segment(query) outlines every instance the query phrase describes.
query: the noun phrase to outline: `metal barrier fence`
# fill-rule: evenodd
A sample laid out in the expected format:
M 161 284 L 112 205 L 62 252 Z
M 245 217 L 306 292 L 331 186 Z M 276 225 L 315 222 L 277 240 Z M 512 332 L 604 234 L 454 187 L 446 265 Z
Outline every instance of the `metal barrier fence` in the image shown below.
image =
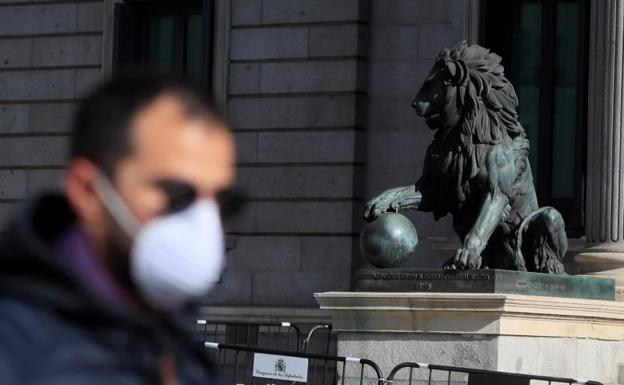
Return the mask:
M 218 367 L 226 385 L 295 385 L 299 383 L 314 385 L 443 385 L 512 385 L 565 384 L 604 385 L 596 381 L 547 376 L 503 372 L 441 365 L 410 362 L 402 363 L 392 369 L 387 379 L 383 377 L 382 371 L 376 363 L 368 359 L 334 356 L 300 352 L 291 352 L 254 347 L 205 342 L 204 346 L 213 353 L 212 360 Z M 399 372 L 406 372 L 403 376 L 399 376 Z
M 227 385 L 293 385 L 304 383 L 312 385 L 384 385 L 384 380 L 379 366 L 370 360 L 357 358 L 332 356 L 301 352 L 291 352 L 255 347 L 233 345 L 210 342 L 205 342 L 204 346 L 212 350 L 214 354 L 212 359 L 219 369 Z
M 501 372 L 487 370 L 463 368 L 450 366 L 409 362 L 399 364 L 393 368 L 388 377 L 386 382 L 397 384 L 400 383 L 405 385 L 436 384 L 445 384 L 449 385 L 453 384 L 482 385 L 523 385 L 552 384 L 573 384 L 602 385 L 600 382 L 584 380 L 513 373 Z M 409 368 L 408 376 L 398 377 L 399 372 L 408 370 Z M 422 369 L 415 373 L 413 369 Z
M 302 383 L 313 385 L 383 385 L 387 383 L 398 385 L 502 385 L 574 384 L 602 385 L 600 382 L 567 378 L 522 374 L 442 365 L 407 362 L 394 366 L 386 380 L 378 365 L 371 360 L 336 356 L 329 353 L 335 349 L 335 336 L 332 332 L 331 325 L 294 324 L 289 322 L 275 323 L 211 323 L 204 320 L 198 320 L 194 329 L 195 336 L 209 351 L 210 358 L 218 367 L 227 385 L 296 385 Z
M 335 350 L 336 341 L 330 324 L 313 324 L 284 322 L 274 323 L 233 322 L 223 323 L 216 323 L 205 320 L 197 320 L 193 332 L 195 336 L 200 338 L 202 342 L 210 342 L 234 345 L 266 348 L 297 352 L 309 352 L 318 354 L 331 355 Z

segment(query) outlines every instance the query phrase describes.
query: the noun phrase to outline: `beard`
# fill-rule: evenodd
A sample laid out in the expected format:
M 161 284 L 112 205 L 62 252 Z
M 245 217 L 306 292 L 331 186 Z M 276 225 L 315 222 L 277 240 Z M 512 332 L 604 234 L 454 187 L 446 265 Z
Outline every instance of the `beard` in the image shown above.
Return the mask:
M 107 216 L 106 222 L 104 226 L 103 253 L 105 257 L 105 263 L 108 270 L 113 278 L 125 292 L 134 295 L 136 291 L 136 286 L 132 278 L 130 264 L 130 259 L 132 244 L 132 240 L 117 224 L 112 217 Z

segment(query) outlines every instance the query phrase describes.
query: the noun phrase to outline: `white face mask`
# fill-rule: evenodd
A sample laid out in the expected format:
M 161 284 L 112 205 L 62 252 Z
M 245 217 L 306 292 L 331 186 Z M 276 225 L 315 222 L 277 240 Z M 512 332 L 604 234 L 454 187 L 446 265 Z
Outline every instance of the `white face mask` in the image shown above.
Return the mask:
M 101 176 L 96 185 L 96 190 L 106 208 L 118 224 L 133 240 L 130 258 L 130 274 L 144 299 L 153 307 L 162 310 L 173 310 L 205 295 L 218 280 L 225 264 L 223 231 L 218 203 L 213 200 L 198 200 L 183 210 L 158 217 L 141 226 L 106 176 Z

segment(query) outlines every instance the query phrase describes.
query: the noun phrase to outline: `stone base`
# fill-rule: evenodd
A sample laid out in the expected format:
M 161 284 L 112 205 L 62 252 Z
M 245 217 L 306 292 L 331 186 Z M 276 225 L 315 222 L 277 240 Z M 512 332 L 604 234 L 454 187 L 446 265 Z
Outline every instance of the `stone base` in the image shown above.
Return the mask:
M 624 302 L 501 294 L 343 292 L 316 293 L 321 309 L 329 311 L 332 316 L 334 330 L 338 331 L 338 354 L 372 359 L 380 365 L 385 375 L 397 364 L 408 361 L 563 377 L 592 379 L 607 384 L 618 384 L 619 369 L 624 367 Z
M 579 269 L 581 274 L 587 276 L 605 278 L 611 278 L 615 280 L 616 288 L 616 300 L 620 301 L 624 301 L 624 250 L 622 250 L 621 245 L 610 245 L 597 245 L 584 250 L 573 258 Z

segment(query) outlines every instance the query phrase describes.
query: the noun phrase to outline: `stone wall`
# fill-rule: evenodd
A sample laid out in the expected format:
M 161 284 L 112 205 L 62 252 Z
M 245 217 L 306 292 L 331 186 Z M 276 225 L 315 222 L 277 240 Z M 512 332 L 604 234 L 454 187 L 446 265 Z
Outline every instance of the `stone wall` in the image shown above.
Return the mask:
M 363 200 L 391 186 L 412 183 L 419 177 L 424 151 L 432 135 L 409 105 L 439 49 L 462 40 L 464 1 L 448 0 L 231 0 L 231 21 L 228 107 L 238 144 L 238 180 L 251 199 L 241 216 L 228 226 L 229 267 L 206 303 L 214 305 L 314 306 L 313 292 L 350 289 L 352 271 L 365 264 L 358 252 L 357 236 L 363 224 L 361 217 Z M 66 135 L 72 110 L 85 91 L 101 78 L 103 1 L 0 0 L 0 217 L 5 217 L 17 203 L 40 188 L 58 185 L 65 161 Z M 453 251 L 447 239 L 454 239 L 448 219 L 435 224 L 429 214 L 412 214 L 422 240 L 414 266 L 432 266 Z
M 65 159 L 68 125 L 75 103 L 100 77 L 102 26 L 102 4 L 98 1 L 72 1 L 0 0 L 0 220 L 4 220 L 24 198 L 43 188 L 58 186 Z
M 415 113 L 410 103 L 432 66 L 435 58 L 441 49 L 451 46 L 464 39 L 464 15 L 466 2 L 455 0 L 373 0 L 372 5 L 370 30 L 371 42 L 369 52 L 369 83 L 365 196 L 371 197 L 388 188 L 413 183 L 421 176 L 425 150 L 431 141 L 433 133 Z M 436 223 L 430 213 L 406 213 L 414 222 L 419 234 L 419 244 L 416 256 L 410 265 L 420 267 L 437 267 L 456 250 L 456 239 L 449 216 Z
M 363 163 L 363 127 L 358 109 L 365 99 L 367 0 L 232 0 L 231 55 L 228 107 L 238 143 L 239 182 L 251 198 L 243 214 L 229 226 L 230 241 L 229 265 L 221 284 L 211 294 L 210 303 L 233 305 L 314 306 L 312 292 L 349 289 L 352 256 L 354 252 L 354 235 L 359 229 L 353 214 L 361 211 L 360 177 Z
M 411 101 L 441 48 L 455 44 L 463 38 L 465 2 L 452 0 L 343 0 L 339 1 L 233 0 L 232 17 L 229 109 L 237 131 L 240 163 L 239 180 L 253 198 L 246 214 L 233 227 L 229 268 L 219 289 L 213 292 L 212 304 L 293 305 L 313 305 L 312 292 L 350 289 L 350 273 L 366 264 L 358 253 L 357 236 L 362 226 L 361 213 L 363 200 L 387 188 L 415 182 L 421 171 L 424 152 L 433 135 L 411 109 Z M 429 214 L 410 214 L 422 238 L 413 266 L 436 266 L 454 250 L 454 235 L 448 218 L 436 223 Z

